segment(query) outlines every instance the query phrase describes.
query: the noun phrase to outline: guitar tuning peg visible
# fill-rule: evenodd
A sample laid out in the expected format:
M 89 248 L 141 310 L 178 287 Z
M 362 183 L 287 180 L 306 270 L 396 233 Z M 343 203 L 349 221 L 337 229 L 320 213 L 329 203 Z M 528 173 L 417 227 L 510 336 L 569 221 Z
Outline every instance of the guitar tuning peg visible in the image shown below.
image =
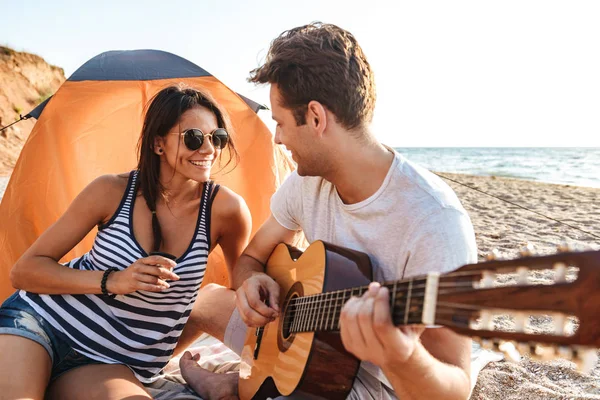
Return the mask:
M 560 253 L 562 253 L 571 251 L 571 247 L 569 243 L 567 241 L 563 241 L 560 245 L 557 246 L 557 251 Z
M 498 347 L 499 350 L 506 356 L 508 360 L 515 362 L 519 362 L 521 359 L 521 357 L 515 346 L 513 342 L 509 341 L 505 341 L 507 342 L 502 342 Z
M 562 336 L 565 334 L 567 321 L 566 323 L 566 316 L 563 314 L 555 314 L 553 317 L 554 331 L 555 335 Z
M 531 256 L 535 253 L 535 249 L 533 245 L 531 243 L 527 243 L 526 245 L 522 247 L 520 251 L 520 255 L 523 257 L 527 257 Z
M 567 336 L 572 336 L 578 329 L 577 323 L 572 320 L 573 319 L 568 319 L 565 324 L 565 326 L 564 331 Z
M 492 317 L 493 317 L 492 313 L 486 310 L 482 310 L 480 313 L 481 323 L 482 329 L 489 330 L 493 330 L 493 322 Z
M 492 272 L 488 271 L 483 271 L 482 274 L 482 278 L 480 286 L 482 288 L 491 288 L 493 287 L 496 276 L 496 274 Z
M 558 356 L 565 359 L 570 360 L 572 360 L 573 356 L 573 351 L 570 347 L 566 346 L 558 346 L 555 351 Z
M 493 248 L 486 256 L 486 260 L 489 261 L 491 261 L 496 260 L 500 258 L 500 253 L 498 249 L 497 248 Z
M 597 349 L 593 348 L 580 348 L 573 351 L 573 360 L 577 366 L 578 370 L 585 374 L 589 374 L 597 365 L 598 359 Z
M 560 262 L 558 262 L 553 265 L 553 268 L 555 272 L 555 283 L 565 283 L 567 282 L 566 277 L 567 267 L 564 263 Z
M 520 285 L 527 285 L 528 283 L 528 275 L 529 269 L 526 267 L 518 267 L 516 270 L 518 275 L 517 276 L 517 283 Z
M 553 346 L 537 344 L 532 344 L 529 351 L 533 358 L 546 361 L 555 358 L 555 349 Z
M 516 346 L 517 351 L 521 354 L 528 353 L 532 354 L 533 356 L 533 352 L 532 349 L 534 346 L 529 343 L 525 342 L 518 342 Z
M 515 328 L 516 332 L 523 332 L 525 331 L 526 323 L 528 316 L 527 314 L 523 313 L 520 312 L 515 315 Z

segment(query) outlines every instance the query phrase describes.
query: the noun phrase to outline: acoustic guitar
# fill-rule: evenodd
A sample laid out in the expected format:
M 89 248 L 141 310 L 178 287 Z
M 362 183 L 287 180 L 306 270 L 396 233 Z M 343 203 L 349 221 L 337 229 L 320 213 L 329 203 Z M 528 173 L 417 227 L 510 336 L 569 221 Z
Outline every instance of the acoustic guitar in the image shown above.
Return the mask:
M 390 289 L 390 307 L 394 325 L 441 325 L 482 342 L 485 347 L 505 352 L 510 357 L 517 358 L 523 349 L 535 357 L 564 357 L 591 368 L 595 365 L 596 348 L 600 346 L 600 251 L 574 252 L 563 251 L 553 255 L 534 256 L 526 252 L 517 260 L 490 259 L 482 263 L 467 265 L 447 274 L 432 273 L 411 279 L 382 283 Z M 280 315 L 276 320 L 259 329 L 249 329 L 241 356 L 239 394 L 241 399 L 260 399 L 300 393 L 326 399 L 346 399 L 359 368 L 359 360 L 344 350 L 339 333 L 339 321 L 342 305 L 353 296 L 360 296 L 366 291 L 372 279 L 371 265 L 367 254 L 316 241 L 303 253 L 284 244 L 278 246 L 268 260 L 266 271 L 280 286 Z M 554 323 L 554 333 L 536 333 L 527 326 L 528 318 L 543 318 Z M 507 315 L 514 319 L 515 330 L 494 327 L 493 318 L 498 315 Z M 501 286 L 494 283 L 496 274 L 512 274 L 513 278 Z M 540 281 L 539 274 L 546 271 L 553 275 L 552 282 Z M 545 348 L 539 344 L 552 344 Z

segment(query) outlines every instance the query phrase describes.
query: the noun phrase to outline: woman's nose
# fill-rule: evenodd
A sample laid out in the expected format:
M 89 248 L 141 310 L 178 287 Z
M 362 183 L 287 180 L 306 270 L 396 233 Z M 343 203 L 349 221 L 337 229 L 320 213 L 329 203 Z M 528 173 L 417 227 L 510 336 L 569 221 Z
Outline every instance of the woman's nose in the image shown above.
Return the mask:
M 212 137 L 210 136 L 204 136 L 204 140 L 201 146 L 198 150 L 199 152 L 203 152 L 203 149 L 211 153 L 215 151 L 215 149 L 214 145 L 212 141 Z

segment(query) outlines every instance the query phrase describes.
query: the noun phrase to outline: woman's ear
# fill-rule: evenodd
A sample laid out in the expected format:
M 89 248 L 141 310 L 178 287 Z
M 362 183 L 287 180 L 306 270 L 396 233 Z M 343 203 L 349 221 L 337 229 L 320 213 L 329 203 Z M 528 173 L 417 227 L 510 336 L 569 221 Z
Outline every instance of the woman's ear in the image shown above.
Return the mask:
M 160 137 L 156 137 L 154 141 L 154 153 L 160 156 L 161 155 L 164 153 L 164 142 L 162 138 Z
M 311 128 L 315 130 L 318 135 L 321 136 L 325 130 L 327 126 L 327 113 L 325 108 L 320 102 L 312 100 L 308 103 L 307 118 L 307 123 Z

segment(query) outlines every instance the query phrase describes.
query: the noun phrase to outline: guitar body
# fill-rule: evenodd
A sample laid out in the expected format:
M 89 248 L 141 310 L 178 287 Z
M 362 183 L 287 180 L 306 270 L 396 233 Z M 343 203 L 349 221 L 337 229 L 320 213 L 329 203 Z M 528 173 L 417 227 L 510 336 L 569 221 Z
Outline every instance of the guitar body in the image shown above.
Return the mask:
M 571 359 L 587 373 L 597 366 L 597 350 L 600 346 L 600 324 L 597 317 L 600 303 L 600 251 L 572 252 L 562 250 L 554 255 L 533 256 L 527 253 L 517 260 L 498 260 L 491 258 L 485 262 L 465 265 L 454 271 L 442 274 L 434 272 L 404 280 L 381 283 L 390 290 L 390 310 L 393 324 L 397 326 L 414 325 L 442 325 L 461 335 L 473 337 L 514 359 L 519 359 L 519 349 L 528 349 L 532 357 L 546 359 L 560 356 Z M 276 247 L 268 260 L 266 271 L 281 287 L 278 319 L 258 329 L 249 329 L 241 356 L 239 383 L 239 395 L 242 400 L 274 398 L 283 395 L 315 399 L 345 399 L 350 393 L 360 362 L 344 350 L 339 333 L 339 321 L 343 306 L 350 298 L 364 294 L 372 277 L 370 260 L 366 254 L 317 241 L 303 253 L 282 244 Z M 525 329 L 529 318 L 551 318 L 554 332 L 532 332 Z M 507 315 L 520 322 L 513 330 L 499 329 L 491 323 L 493 315 Z M 494 275 L 512 273 L 519 277 L 513 282 L 495 288 Z M 531 278 L 540 273 L 553 275 L 552 281 L 541 283 Z M 575 331 L 568 323 L 569 318 L 577 318 L 579 323 Z
M 240 399 L 264 399 L 281 395 L 300 394 L 328 399 L 345 399 L 350 391 L 359 367 L 360 361 L 343 349 L 339 332 L 306 332 L 290 333 L 286 330 L 283 319 L 279 318 L 264 327 L 259 337 L 256 328 L 249 328 L 241 357 L 239 388 Z M 268 260 L 266 271 L 281 287 L 280 298 L 280 316 L 284 315 L 288 301 L 293 298 L 359 286 L 368 284 L 372 279 L 371 262 L 366 254 L 331 245 L 317 240 L 303 254 L 283 244 L 278 245 Z

